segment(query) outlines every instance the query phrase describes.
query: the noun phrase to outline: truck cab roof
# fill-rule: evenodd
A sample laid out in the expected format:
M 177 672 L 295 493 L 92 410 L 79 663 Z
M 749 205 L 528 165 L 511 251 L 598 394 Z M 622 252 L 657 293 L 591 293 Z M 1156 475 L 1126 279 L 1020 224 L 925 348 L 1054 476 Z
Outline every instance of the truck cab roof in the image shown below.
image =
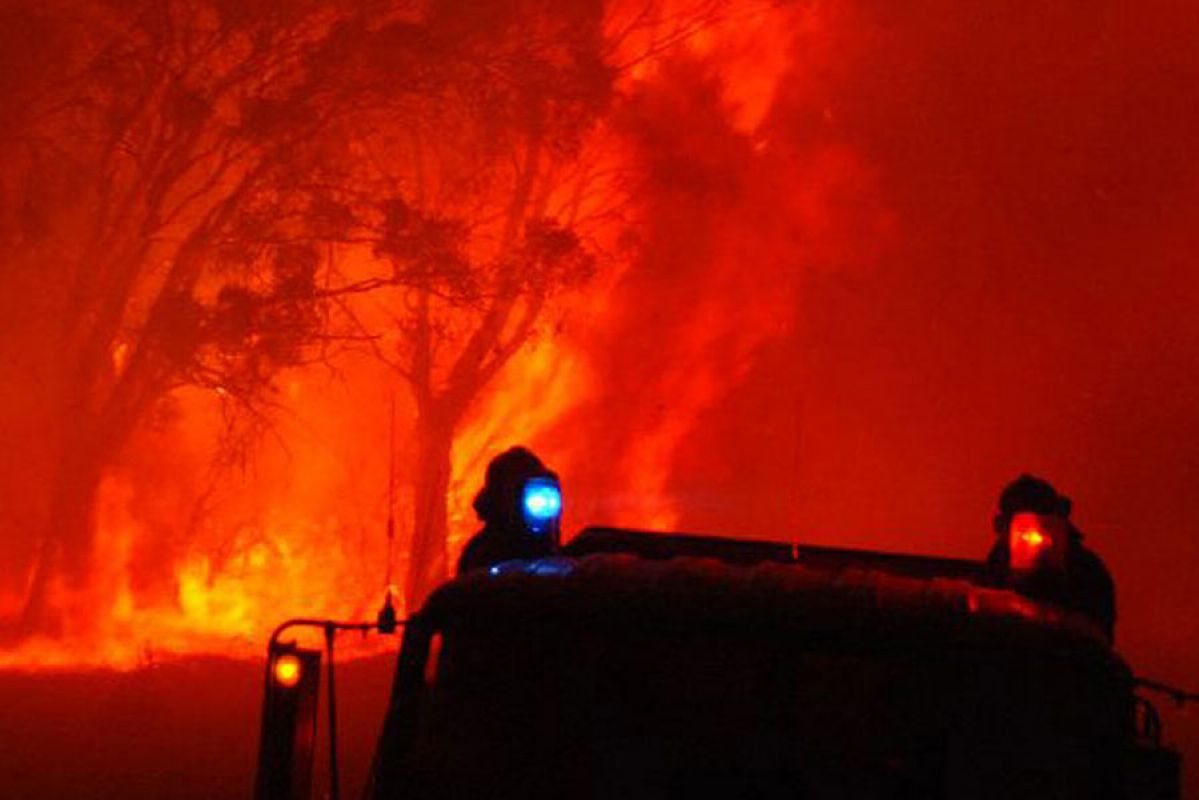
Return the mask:
M 977 644 L 1069 647 L 1119 662 L 1102 632 L 1085 616 L 1030 600 L 1012 592 L 988 586 L 985 565 L 978 561 L 809 546 L 775 541 L 734 539 L 607 528 L 589 528 L 568 545 L 560 556 L 505 562 L 449 582 L 430 599 L 425 613 L 485 619 L 495 625 L 500 617 L 585 619 L 619 624 L 649 615 L 677 626 L 692 623 L 709 628 L 718 624 L 790 634 L 839 631 L 875 641 L 907 637 L 971 640 Z
M 374 797 L 715 796 L 744 796 L 745 787 L 799 797 L 1095 797 L 1122 780 L 1118 765 L 1134 731 L 1131 674 L 1095 625 L 1083 617 L 987 586 L 985 568 L 978 562 L 614 529 L 589 529 L 556 556 L 505 562 L 458 577 L 438 589 L 408 625 L 376 765 Z

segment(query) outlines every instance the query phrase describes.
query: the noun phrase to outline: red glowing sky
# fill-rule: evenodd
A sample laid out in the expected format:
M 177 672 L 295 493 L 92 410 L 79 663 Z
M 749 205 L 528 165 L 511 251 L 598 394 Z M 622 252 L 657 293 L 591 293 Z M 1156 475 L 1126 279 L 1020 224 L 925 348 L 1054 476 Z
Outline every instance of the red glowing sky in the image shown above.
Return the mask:
M 882 204 L 894 215 L 896 233 L 889 246 L 864 268 L 808 271 L 796 296 L 801 308 L 792 336 L 767 348 L 747 379 L 703 424 L 676 479 L 682 491 L 717 494 L 726 481 L 739 488 L 745 530 L 767 531 L 780 512 L 813 541 L 978 556 L 988 542 L 987 519 L 999 486 L 1022 470 L 1052 478 L 1075 502 L 1077 521 L 1115 574 L 1119 593 L 1118 643 L 1137 668 L 1184 683 L 1199 677 L 1199 602 L 1192 579 L 1199 556 L 1199 369 L 1199 273 L 1193 264 L 1199 245 L 1199 57 L 1199 8 L 1179 3 L 1120 4 L 923 2 L 869 9 L 838 6 L 834 53 L 820 81 L 778 101 L 775 124 L 796 131 L 828 107 L 827 135 L 849 144 L 875 173 Z M 699 506 L 683 522 L 700 529 L 730 517 Z
M 847 252 L 870 254 L 806 268 L 797 286 L 776 287 L 769 272 L 758 283 L 761 292 L 792 291 L 798 311 L 786 334 L 763 345 L 747 375 L 695 424 L 681 445 L 668 486 L 682 500 L 681 527 L 769 536 L 794 533 L 813 542 L 981 557 L 989 543 L 989 517 L 999 486 L 1023 470 L 1047 476 L 1075 500 L 1076 519 L 1114 574 L 1119 590 L 1118 644 L 1137 669 L 1185 684 L 1199 677 L 1199 601 L 1191 579 L 1199 559 L 1199 315 L 1199 160 L 1199 50 L 1199 9 L 1185 4 L 976 4 L 935 0 L 899 6 L 831 3 L 818 53 L 796 48 L 796 75 L 785 77 L 765 125 L 771 147 L 812 150 L 826 143 L 847 146 L 870 176 L 870 188 L 848 187 L 834 221 Z M 654 374 L 671 356 L 654 361 L 650 303 L 641 300 L 642 315 L 631 315 L 624 335 L 649 362 L 629 382 Z M 883 245 L 865 240 L 874 230 L 866 203 L 883 207 L 890 220 Z M 1198 732 L 1182 717 L 1174 732 L 1193 748 Z M 682 313 L 667 303 L 656 312 L 670 320 Z

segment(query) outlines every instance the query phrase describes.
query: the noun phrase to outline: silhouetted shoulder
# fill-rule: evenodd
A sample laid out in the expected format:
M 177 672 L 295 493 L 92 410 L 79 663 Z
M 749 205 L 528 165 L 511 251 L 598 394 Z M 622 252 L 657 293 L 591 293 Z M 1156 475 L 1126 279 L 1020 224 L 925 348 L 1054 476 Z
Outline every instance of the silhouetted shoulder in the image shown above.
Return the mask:
M 1075 546 L 1071 559 L 1071 605 L 1077 610 L 1090 616 L 1103 627 L 1110 639 L 1113 635 L 1116 618 L 1115 583 L 1103 560 L 1095 553 L 1080 543 Z
M 503 560 L 506 552 L 510 547 L 506 548 L 494 533 L 485 529 L 471 538 L 463 550 L 458 563 L 458 575 L 487 567 L 499 560 Z

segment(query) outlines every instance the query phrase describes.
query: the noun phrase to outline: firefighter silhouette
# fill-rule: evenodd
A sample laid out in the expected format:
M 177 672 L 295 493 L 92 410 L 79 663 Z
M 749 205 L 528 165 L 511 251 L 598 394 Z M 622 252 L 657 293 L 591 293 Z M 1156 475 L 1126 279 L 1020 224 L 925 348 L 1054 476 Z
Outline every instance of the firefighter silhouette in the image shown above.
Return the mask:
M 994 582 L 1028 597 L 1081 613 L 1092 619 L 1105 633 L 1109 641 L 1113 638 L 1116 615 L 1114 583 L 1102 560 L 1083 544 L 1083 535 L 1070 520 L 1072 501 L 1043 479 L 1025 473 L 1009 483 L 1001 493 L 993 524 L 996 540 L 988 556 L 987 565 Z
M 522 506 L 525 487 L 532 478 L 549 478 L 556 484 L 557 476 L 535 455 L 524 447 L 513 447 L 494 458 L 487 468 L 485 484 L 473 501 L 473 507 L 484 526 L 468 543 L 461 554 L 458 566 L 459 574 L 493 565 L 507 560 L 539 557 L 553 554 L 557 547 L 557 529 L 538 531 L 531 530 L 526 520 Z

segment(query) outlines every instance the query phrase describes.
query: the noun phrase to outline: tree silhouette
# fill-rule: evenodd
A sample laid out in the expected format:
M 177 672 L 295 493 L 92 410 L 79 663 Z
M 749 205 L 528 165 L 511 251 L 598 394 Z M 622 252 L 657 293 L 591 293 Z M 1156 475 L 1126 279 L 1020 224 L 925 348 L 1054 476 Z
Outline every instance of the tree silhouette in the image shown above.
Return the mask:
M 4 380 L 38 400 L 20 409 L 43 420 L 35 437 L 23 434 L 43 483 L 12 481 L 39 496 L 7 524 L 33 532 L 32 573 L 21 628 L 27 632 L 53 628 L 57 611 L 48 600 L 53 581 L 79 581 L 87 574 L 96 493 L 106 470 L 174 388 L 204 386 L 247 413 L 260 414 L 278 370 L 302 363 L 329 340 L 331 309 L 356 310 L 349 299 L 381 288 L 392 334 L 374 345 L 409 389 L 417 411 L 413 536 L 407 590 L 410 607 L 445 573 L 446 501 L 453 436 L 472 401 L 529 337 L 551 296 L 588 278 L 595 258 L 585 236 L 597 169 L 590 146 L 597 123 L 609 109 L 616 72 L 696 31 L 720 4 L 698 0 L 692 12 L 666 15 L 654 2 L 633 2 L 626 23 L 607 30 L 603 2 L 436 0 L 419 4 L 370 0 L 65 0 L 49 5 L 20 0 L 3 10 L 10 39 L 3 56 L 29 78 L 0 82 L 0 107 L 8 122 L 0 155 L 0 311 L 15 324 L 0 332 L 0 352 L 16 366 Z M 37 49 L 17 46 L 24 30 L 55 46 L 60 56 L 41 69 Z M 345 250 L 368 249 L 375 272 L 346 264 Z M 632 59 L 622 43 L 639 40 Z
M 446 573 L 447 502 L 453 438 L 472 401 L 530 337 L 549 299 L 592 275 L 595 255 L 584 241 L 585 196 L 591 177 L 585 142 L 610 102 L 614 73 L 606 61 L 600 4 L 539 2 L 496 3 L 445 2 L 433 4 L 412 35 L 427 48 L 420 63 L 447 65 L 439 83 L 356 121 L 348 137 L 361 158 L 353 162 L 356 186 L 368 197 L 357 212 L 374 257 L 387 263 L 396 288 L 381 294 L 388 333 L 376 350 L 403 382 L 416 408 L 416 431 L 411 552 L 405 589 L 409 608 L 413 608 Z M 454 58 L 436 51 L 453 41 Z
M 55 35 L 66 68 L 42 76 L 34 94 L 24 85 L 0 87 L 5 103 L 28 101 L 0 162 L 1 185 L 22 203 L 6 204 L 0 217 L 5 259 L 4 292 L 40 304 L 35 326 L 9 331 L 7 348 L 30 347 L 40 355 L 36 384 L 49 422 L 41 432 L 47 482 L 42 518 L 34 526 L 33 574 L 21 626 L 26 632 L 53 628 L 55 613 L 47 599 L 54 580 L 78 581 L 87 573 L 95 495 L 106 468 L 163 397 L 185 383 L 209 388 L 246 410 L 257 409 L 269 395 L 273 374 L 303 361 L 308 346 L 322 338 L 327 300 L 380 282 L 339 283 L 329 272 L 320 237 L 338 233 L 320 202 L 321 139 L 334 120 L 415 85 L 401 58 L 365 59 L 345 52 L 347 32 L 362 28 L 368 4 L 269 0 L 125 0 L 119 3 L 67 3 L 44 10 L 29 2 L 18 17 Z
M 412 533 L 405 587 L 407 608 L 414 608 L 447 573 L 447 499 L 455 434 L 472 403 L 533 334 L 551 298 L 586 281 L 595 271 L 597 227 L 606 226 L 609 239 L 629 177 L 611 163 L 611 138 L 597 134 L 612 108 L 618 75 L 719 20 L 722 4 L 701 0 L 668 8 L 652 0 L 636 0 L 620 10 L 598 2 L 439 0 L 403 30 L 422 81 L 421 91 L 407 93 L 353 118 L 353 128 L 341 131 L 348 172 L 331 181 L 326 203 L 354 221 L 357 240 L 368 243 L 373 257 L 388 262 L 394 287 L 364 299 L 382 307 L 389 323 L 374 352 L 397 373 L 416 409 Z

